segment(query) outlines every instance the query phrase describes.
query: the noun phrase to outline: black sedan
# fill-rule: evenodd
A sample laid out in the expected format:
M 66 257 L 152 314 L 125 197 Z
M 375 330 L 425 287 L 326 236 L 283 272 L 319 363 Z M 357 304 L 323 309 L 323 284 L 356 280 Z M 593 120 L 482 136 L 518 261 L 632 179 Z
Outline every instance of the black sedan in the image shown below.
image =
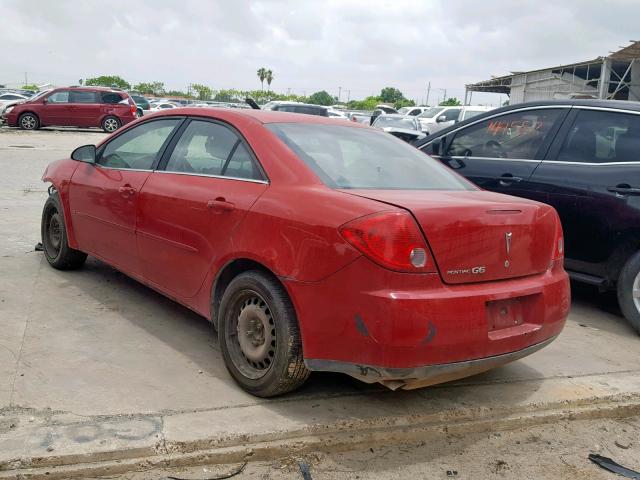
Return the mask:
M 640 334 L 640 103 L 632 102 L 592 100 L 556 100 L 515 105 L 491 111 L 450 127 L 415 143 L 418 148 L 441 161 L 485 189 L 544 202 L 556 208 L 562 220 L 565 239 L 565 267 L 573 279 L 596 285 L 602 290 L 616 288 L 621 311 Z

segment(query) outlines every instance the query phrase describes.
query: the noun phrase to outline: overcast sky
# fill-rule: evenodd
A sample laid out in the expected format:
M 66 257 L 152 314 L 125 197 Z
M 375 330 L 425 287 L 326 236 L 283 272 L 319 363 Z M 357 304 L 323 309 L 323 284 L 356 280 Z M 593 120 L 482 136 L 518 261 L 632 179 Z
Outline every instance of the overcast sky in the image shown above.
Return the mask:
M 131 82 L 162 80 L 168 88 L 183 89 L 190 83 L 203 83 L 215 89 L 228 88 L 251 89 L 260 87 L 255 70 L 264 66 L 274 71 L 273 90 L 309 94 L 322 88 L 335 95 L 342 86 L 341 98 L 362 98 L 390 85 L 401 89 L 407 97 L 421 101 L 426 98 L 427 83 L 431 82 L 431 103 L 447 89 L 447 96 L 464 97 L 464 84 L 518 71 L 596 58 L 640 38 L 640 0 L 517 0 L 259 0 L 131 0 L 89 1 L 0 0 L 0 82 L 14 85 L 24 82 L 25 71 L 30 83 L 76 84 L 78 79 L 116 73 Z M 474 100 L 498 103 L 498 95 L 485 95 Z

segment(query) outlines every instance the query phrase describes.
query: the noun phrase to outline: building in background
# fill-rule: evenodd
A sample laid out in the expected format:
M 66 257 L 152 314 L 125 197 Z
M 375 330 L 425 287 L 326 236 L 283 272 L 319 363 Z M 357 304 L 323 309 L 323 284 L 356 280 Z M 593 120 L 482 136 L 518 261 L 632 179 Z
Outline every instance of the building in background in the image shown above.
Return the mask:
M 514 104 L 531 101 L 572 98 L 592 98 L 640 101 L 640 41 L 632 41 L 632 44 L 606 56 L 587 61 L 525 72 L 513 72 L 509 75 L 494 78 L 465 86 L 465 104 L 470 104 L 473 92 L 508 94 L 510 104 Z

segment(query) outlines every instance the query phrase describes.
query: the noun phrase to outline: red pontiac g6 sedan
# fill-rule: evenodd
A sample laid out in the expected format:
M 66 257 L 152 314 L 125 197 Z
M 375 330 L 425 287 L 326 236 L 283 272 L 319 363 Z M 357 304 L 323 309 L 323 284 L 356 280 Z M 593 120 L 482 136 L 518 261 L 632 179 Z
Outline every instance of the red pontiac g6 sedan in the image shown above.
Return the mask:
M 483 191 L 449 169 L 389 134 L 350 122 L 339 123 L 324 117 L 252 110 L 182 109 L 143 117 L 98 144 L 78 147 L 68 159 L 49 164 L 42 179 L 52 184 L 42 215 L 42 235 L 45 257 L 55 269 L 79 268 L 90 254 L 204 316 L 215 324 L 226 366 L 239 385 L 253 395 L 269 397 L 298 388 L 313 370 L 344 372 L 366 382 L 379 382 L 391 388 L 414 388 L 468 376 L 523 357 L 549 344 L 562 330 L 570 305 L 569 280 L 563 268 L 563 239 L 561 226 L 554 208 L 536 202 Z

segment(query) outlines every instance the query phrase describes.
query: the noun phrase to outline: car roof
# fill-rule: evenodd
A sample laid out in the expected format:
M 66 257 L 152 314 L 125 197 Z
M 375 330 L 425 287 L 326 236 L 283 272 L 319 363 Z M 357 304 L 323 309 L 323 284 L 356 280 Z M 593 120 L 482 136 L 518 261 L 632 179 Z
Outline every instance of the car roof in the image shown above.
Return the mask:
M 615 100 L 585 99 L 559 99 L 555 100 L 548 100 L 519 103 L 485 111 L 485 112 L 436 132 L 420 140 L 413 145 L 420 147 L 438 137 L 445 135 L 454 130 L 457 130 L 471 124 L 479 122 L 487 118 L 506 113 L 526 108 L 543 107 L 572 107 L 581 106 L 602 108 L 640 112 L 640 102 L 631 101 Z
M 207 117 L 231 121 L 235 120 L 248 119 L 256 121 L 263 124 L 278 123 L 306 123 L 336 125 L 336 121 L 328 117 L 305 114 L 286 112 L 281 112 L 268 110 L 219 108 L 213 107 L 204 109 L 191 107 L 180 107 L 169 110 L 169 112 L 160 112 L 144 117 L 145 119 L 153 117 L 169 115 L 173 116 L 180 115 Z M 350 126 L 356 128 L 370 128 L 354 122 L 344 122 L 339 125 Z

